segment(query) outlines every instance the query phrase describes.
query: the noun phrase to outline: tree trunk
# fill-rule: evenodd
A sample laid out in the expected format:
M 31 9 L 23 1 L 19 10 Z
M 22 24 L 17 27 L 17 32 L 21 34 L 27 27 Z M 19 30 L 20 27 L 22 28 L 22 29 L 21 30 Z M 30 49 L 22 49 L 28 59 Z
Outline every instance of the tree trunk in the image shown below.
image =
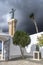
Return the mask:
M 22 58 L 24 59 L 24 49 L 20 46 L 19 45 L 20 49 Z
M 35 24 L 36 31 L 38 34 L 38 28 L 37 24 L 35 20 L 33 20 L 34 26 Z

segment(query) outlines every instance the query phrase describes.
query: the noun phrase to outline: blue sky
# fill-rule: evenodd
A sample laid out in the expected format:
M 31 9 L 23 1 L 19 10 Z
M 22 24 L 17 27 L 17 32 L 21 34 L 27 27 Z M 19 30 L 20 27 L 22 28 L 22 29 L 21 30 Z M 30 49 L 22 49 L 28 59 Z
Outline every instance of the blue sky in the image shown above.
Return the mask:
M 33 33 L 37 32 L 35 30 L 35 29 L 34 25 L 30 19 L 29 20 L 29 15 L 33 12 L 35 14 L 35 18 L 39 29 L 39 33 L 41 31 L 43 31 L 43 0 L 0 0 L 0 27 L 1 27 L 5 30 L 9 29 L 8 28 L 8 23 L 7 19 L 8 19 L 9 12 L 12 8 L 16 9 L 15 16 L 16 20 L 17 18 L 17 23 L 16 30 L 22 30 L 32 34 Z

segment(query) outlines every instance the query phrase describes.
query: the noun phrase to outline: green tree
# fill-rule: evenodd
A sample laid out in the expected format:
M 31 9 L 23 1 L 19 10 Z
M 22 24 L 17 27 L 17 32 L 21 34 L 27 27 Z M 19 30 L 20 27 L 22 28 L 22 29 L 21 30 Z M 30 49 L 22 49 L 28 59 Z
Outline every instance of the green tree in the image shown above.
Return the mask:
M 24 53 L 23 48 L 25 48 L 25 45 L 26 47 L 29 43 L 30 45 L 30 39 L 29 35 L 25 32 L 21 31 L 16 31 L 13 38 L 13 44 L 18 45 L 19 45 L 22 57 L 23 59 L 24 56 L 23 51 Z
M 43 46 L 43 34 L 41 34 L 41 36 L 37 38 L 38 40 L 38 44 L 39 46 Z
M 36 22 L 34 13 L 31 13 L 29 17 L 31 18 L 35 26 L 36 31 L 38 34 L 38 27 Z

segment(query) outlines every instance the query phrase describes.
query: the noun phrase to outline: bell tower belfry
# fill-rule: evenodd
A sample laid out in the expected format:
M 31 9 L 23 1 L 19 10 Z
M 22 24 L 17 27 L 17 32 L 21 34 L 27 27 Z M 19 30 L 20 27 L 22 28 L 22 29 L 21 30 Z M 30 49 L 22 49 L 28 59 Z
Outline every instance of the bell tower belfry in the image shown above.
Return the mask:
M 16 24 L 17 20 L 15 19 L 14 18 L 14 14 L 15 10 L 13 8 L 10 13 L 12 14 L 11 17 L 12 18 L 8 21 L 9 33 L 9 34 L 12 38 L 14 36 L 16 29 Z

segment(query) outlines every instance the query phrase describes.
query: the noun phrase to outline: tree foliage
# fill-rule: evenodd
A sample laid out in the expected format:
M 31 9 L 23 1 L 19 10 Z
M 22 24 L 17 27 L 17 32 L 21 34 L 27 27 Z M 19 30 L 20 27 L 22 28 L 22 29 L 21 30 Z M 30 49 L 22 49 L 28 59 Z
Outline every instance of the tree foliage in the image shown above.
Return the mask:
M 38 42 L 39 46 L 43 46 L 43 34 L 41 34 L 41 36 L 37 38 L 38 40 Z
M 28 34 L 26 32 L 20 31 L 16 31 L 13 38 L 13 44 L 17 45 L 21 45 L 23 47 L 27 46 L 30 42 L 30 38 Z
M 31 13 L 29 17 L 33 19 L 34 19 L 34 13 Z

